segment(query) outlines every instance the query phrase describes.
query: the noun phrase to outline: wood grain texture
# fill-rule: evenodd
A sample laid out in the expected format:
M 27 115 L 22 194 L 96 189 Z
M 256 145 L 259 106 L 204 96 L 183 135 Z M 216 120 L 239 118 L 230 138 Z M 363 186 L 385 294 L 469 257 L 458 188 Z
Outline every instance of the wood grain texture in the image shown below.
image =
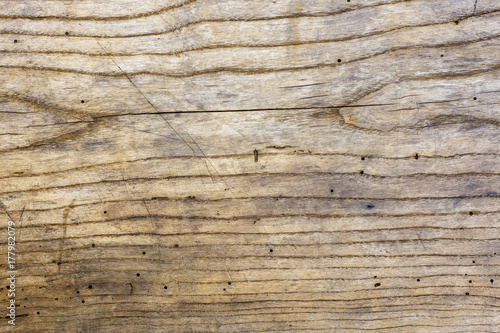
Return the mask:
M 16 327 L 2 321 L 0 332 L 500 332 L 500 198 L 500 2 L 496 0 L 252 0 L 85 0 L 77 1 L 5 0 L 0 3 L 0 224 L 2 249 L 7 245 L 7 222 L 12 219 L 18 227 L 17 242 Z M 6 276 L 7 250 L 0 253 L 3 280 Z M 0 286 L 2 306 L 9 304 L 6 287 Z

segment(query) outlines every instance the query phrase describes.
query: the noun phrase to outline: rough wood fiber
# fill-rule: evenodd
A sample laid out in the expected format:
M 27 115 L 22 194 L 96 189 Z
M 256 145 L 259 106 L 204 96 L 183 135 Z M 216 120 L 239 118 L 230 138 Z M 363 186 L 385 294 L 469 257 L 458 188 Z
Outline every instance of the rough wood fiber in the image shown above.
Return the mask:
M 500 2 L 496 0 L 253 0 L 85 0 L 77 1 L 5 0 L 0 3 L 0 189 L 2 249 L 7 247 L 7 222 L 12 218 L 18 226 L 17 318 L 15 328 L 3 321 L 0 328 L 4 332 L 499 332 L 500 194 Z M 0 288 L 3 311 L 8 303 L 6 281 Z M 6 250 L 0 253 L 3 269 L 7 260 Z

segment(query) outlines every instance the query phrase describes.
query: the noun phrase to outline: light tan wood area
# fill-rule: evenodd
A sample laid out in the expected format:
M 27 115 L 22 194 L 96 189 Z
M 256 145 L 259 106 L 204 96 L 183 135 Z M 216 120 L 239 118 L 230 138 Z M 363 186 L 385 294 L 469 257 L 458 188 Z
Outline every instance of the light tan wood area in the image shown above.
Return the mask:
M 141 0 L 17 0 L 0 2 L 0 239 L 2 332 L 464 332 L 500 332 L 500 308 L 500 0 Z M 8 323 L 8 229 L 10 219 L 15 223 L 16 313 L 15 326 Z

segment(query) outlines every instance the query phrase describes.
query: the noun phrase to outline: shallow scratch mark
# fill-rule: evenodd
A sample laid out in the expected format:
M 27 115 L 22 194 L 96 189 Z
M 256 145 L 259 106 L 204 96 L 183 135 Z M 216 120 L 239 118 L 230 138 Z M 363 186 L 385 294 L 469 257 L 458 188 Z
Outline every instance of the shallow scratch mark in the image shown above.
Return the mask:
M 474 7 L 472 15 L 474 16 L 476 12 L 477 4 L 478 0 L 475 0 Z
M 223 260 L 223 264 L 225 268 L 227 274 L 229 278 L 229 281 L 232 281 L 233 280 L 231 276 L 230 272 L 225 262 Z
M 427 250 L 424 243 L 423 242 L 423 241 L 420 236 L 417 230 L 414 229 L 417 236 L 420 241 L 421 244 L 425 250 Z
M 6 208 L 4 204 L 2 204 L 4 203 L 0 201 L 0 206 L 4 211 L 11 221 L 13 221 L 12 217 L 11 217 Z
M 207 162 L 205 159 L 205 165 L 208 173 L 211 179 L 213 184 L 215 184 L 215 181 L 214 181 L 212 173 L 211 173 Z
M 102 48 L 105 53 L 111 60 L 119 69 L 128 80 L 142 96 L 148 103 L 164 121 L 174 132 L 193 152 L 195 154 L 194 150 L 184 139 L 177 131 L 165 118 L 153 104 L 137 86 L 130 78 L 128 74 L 121 69 L 121 68 L 116 62 L 109 54 L 99 42 L 96 43 Z
M 149 216 L 149 220 L 151 225 L 152 230 L 155 235 L 157 234 L 157 232 L 152 220 L 152 216 L 144 200 L 143 201 L 144 207 L 145 207 L 147 212 Z
M 205 159 L 215 171 L 217 174 L 217 175 L 222 181 L 225 185 L 231 192 L 233 195 L 234 197 L 234 193 L 231 191 L 229 186 L 221 175 L 200 147 L 197 142 L 193 139 L 189 133 L 187 133 L 187 134 L 191 140 L 197 147 L 198 148 Z M 207 169 L 210 175 L 211 178 L 212 176 L 207 165 Z

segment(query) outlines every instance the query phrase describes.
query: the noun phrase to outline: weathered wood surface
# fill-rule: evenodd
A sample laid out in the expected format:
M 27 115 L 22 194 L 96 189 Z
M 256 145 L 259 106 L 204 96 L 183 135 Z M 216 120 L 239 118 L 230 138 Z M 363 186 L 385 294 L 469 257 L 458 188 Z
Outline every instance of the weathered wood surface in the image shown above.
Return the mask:
M 8 221 L 12 218 L 18 227 L 17 326 L 1 323 L 0 331 L 8 332 L 499 332 L 500 194 L 500 2 L 496 0 L 315 0 L 224 0 L 62 1 L 18 0 L 0 2 L 0 187 L 2 248 L 6 249 Z M 1 251 L 2 278 L 6 277 L 7 250 Z M 8 305 L 7 290 L 2 285 L 2 306 Z

